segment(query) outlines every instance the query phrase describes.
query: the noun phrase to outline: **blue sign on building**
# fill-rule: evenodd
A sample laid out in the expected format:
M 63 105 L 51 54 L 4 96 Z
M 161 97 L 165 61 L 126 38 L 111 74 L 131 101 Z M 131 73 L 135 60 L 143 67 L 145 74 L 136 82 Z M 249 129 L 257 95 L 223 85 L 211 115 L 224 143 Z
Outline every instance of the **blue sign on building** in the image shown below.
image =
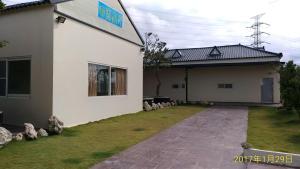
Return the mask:
M 104 3 L 99 1 L 98 4 L 98 17 L 107 21 L 108 22 L 109 22 L 121 28 L 123 27 L 123 15 L 121 13 L 105 4 Z

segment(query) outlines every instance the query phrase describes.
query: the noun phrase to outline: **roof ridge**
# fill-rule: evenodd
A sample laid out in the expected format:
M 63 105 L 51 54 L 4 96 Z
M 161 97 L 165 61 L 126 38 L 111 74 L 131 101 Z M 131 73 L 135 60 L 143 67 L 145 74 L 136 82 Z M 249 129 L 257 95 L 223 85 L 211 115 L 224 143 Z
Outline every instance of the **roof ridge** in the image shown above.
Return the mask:
M 266 53 L 280 56 L 282 57 L 283 54 L 282 53 L 278 53 L 272 52 L 265 50 L 261 50 L 247 46 L 243 45 L 240 45 L 240 46 L 250 49 L 257 51 Z
M 187 50 L 200 49 L 204 49 L 218 47 L 216 48 L 223 47 L 230 47 L 235 46 L 239 46 L 242 44 L 236 44 L 232 45 L 227 45 L 215 46 L 205 47 L 201 47 L 187 48 L 181 48 L 169 49 L 169 51 L 176 50 Z

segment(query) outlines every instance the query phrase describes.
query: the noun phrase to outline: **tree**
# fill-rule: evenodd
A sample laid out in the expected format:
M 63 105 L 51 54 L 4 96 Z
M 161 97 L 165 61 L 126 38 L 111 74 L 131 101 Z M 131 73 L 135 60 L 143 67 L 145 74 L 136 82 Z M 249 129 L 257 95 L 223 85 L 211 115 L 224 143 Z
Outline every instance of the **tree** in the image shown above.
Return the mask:
M 283 102 L 283 106 L 288 110 L 293 110 L 297 112 L 300 119 L 300 67 L 293 63 L 293 61 L 290 61 L 282 66 L 280 70 L 281 80 L 280 82 L 281 86 L 281 95 Z
M 9 43 L 6 41 L 0 41 L 0 48 L 1 48 L 7 45 Z
M 0 0 L 0 10 L 4 8 L 5 6 L 5 4 L 1 1 L 3 0 Z
M 158 35 L 151 33 L 146 33 L 145 36 L 145 46 L 144 63 L 144 67 L 146 68 L 150 68 L 154 70 L 156 79 L 157 80 L 156 91 L 156 95 L 157 97 L 160 96 L 160 91 L 161 83 L 160 76 L 159 71 L 160 73 L 160 68 L 163 67 L 167 66 L 170 64 L 171 60 L 165 57 L 165 55 L 168 49 L 166 47 L 167 44 L 164 42 L 160 41 L 160 38 L 159 40 Z

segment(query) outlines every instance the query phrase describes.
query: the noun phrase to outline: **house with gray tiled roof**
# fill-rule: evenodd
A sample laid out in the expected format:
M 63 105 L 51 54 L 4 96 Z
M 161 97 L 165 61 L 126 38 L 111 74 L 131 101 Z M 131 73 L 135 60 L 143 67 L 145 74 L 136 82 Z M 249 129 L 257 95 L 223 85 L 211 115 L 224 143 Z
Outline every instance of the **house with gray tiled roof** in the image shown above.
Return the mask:
M 171 65 L 161 69 L 160 76 L 162 82 L 160 90 L 160 95 L 170 97 L 174 100 L 189 102 L 215 102 L 238 103 L 280 103 L 280 76 L 278 72 L 280 65 L 280 60 L 282 57 L 282 53 L 276 53 L 268 51 L 264 49 L 257 49 L 239 44 L 237 45 L 219 46 L 199 48 L 173 49 L 167 52 L 165 57 L 171 59 Z M 144 97 L 154 97 L 157 83 L 154 72 L 151 68 L 147 68 L 144 72 Z

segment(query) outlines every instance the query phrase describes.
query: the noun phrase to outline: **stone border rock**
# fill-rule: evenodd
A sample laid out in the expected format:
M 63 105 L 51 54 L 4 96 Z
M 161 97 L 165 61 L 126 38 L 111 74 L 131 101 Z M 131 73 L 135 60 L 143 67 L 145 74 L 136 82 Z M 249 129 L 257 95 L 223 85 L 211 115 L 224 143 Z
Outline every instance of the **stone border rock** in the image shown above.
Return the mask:
M 279 152 L 263 150 L 256 149 L 250 148 L 248 149 L 244 149 L 244 154 L 242 155 L 246 158 L 247 157 L 260 157 L 261 160 L 259 161 L 254 161 L 251 163 L 260 163 L 272 165 L 283 166 L 287 167 L 300 168 L 300 154 L 296 154 Z M 268 159 L 270 158 L 272 159 L 274 156 L 274 160 L 272 163 L 272 160 Z M 284 161 L 286 162 L 281 162 Z

